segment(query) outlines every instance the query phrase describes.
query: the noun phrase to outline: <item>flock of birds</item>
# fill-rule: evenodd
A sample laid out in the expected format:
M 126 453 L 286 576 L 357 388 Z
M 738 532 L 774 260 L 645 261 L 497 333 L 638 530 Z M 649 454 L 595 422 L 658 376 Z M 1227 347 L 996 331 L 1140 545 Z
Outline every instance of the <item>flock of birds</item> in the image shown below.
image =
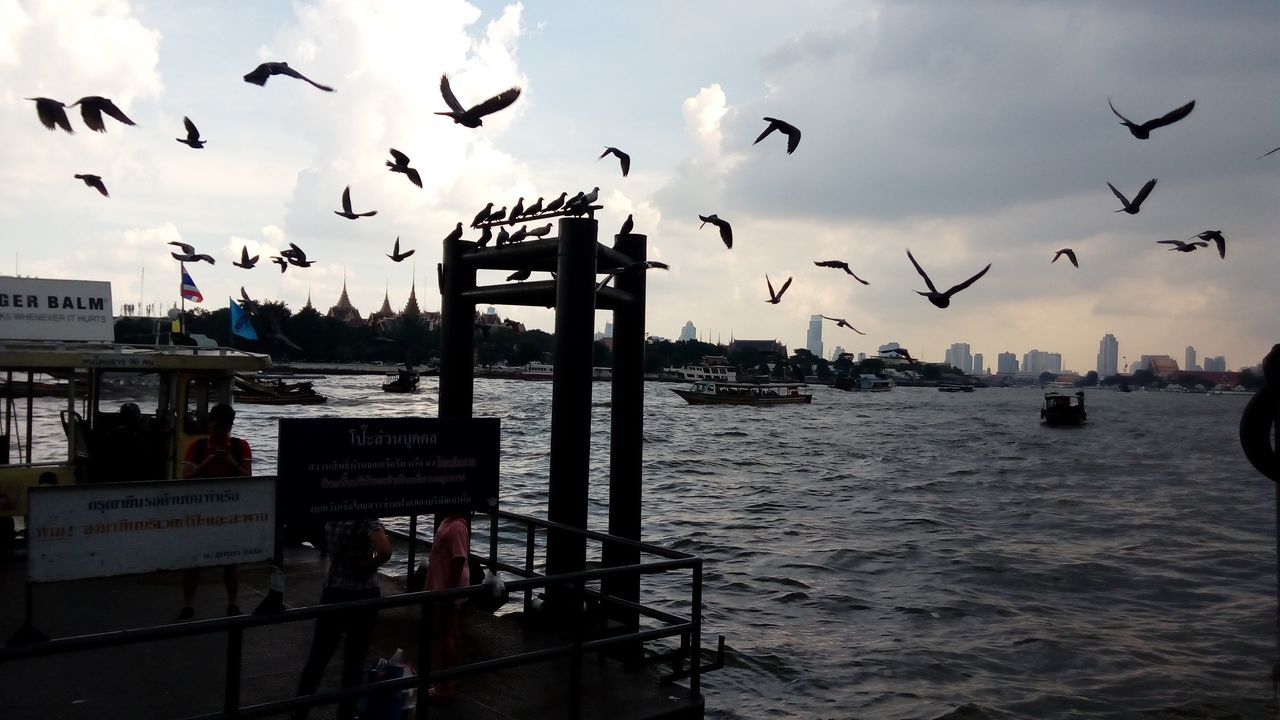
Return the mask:
M 600 187 L 570 195 L 565 192 L 547 202 L 541 196 L 526 207 L 522 196 L 512 205 L 494 210 L 492 201 L 475 214 L 470 227 L 481 231 L 475 248 L 496 247 L 550 234 L 552 223 L 533 228 L 523 224 L 512 232 L 507 227 L 539 217 L 586 214 L 597 208 Z M 136 124 L 107 97 L 87 96 L 69 105 L 47 97 L 27 98 L 35 102 L 38 118 L 47 129 L 74 133 L 66 109 L 78 106 L 85 126 L 97 132 L 107 132 L 104 115 L 130 127 Z M 467 108 L 455 96 L 447 75 L 441 75 L 439 90 L 448 110 L 436 112 L 467 128 L 481 128 L 484 117 L 511 106 L 522 95 L 520 87 L 512 87 Z M 974 284 L 990 270 L 991 263 L 966 280 L 940 292 L 908 248 L 906 256 L 929 290 L 915 291 L 941 310 L 950 306 L 953 296 Z M 1196 106 L 1193 100 L 1157 118 L 1137 124 L 1121 114 L 1108 97 L 1109 108 L 1136 139 L 1148 139 L 1153 131 L 1186 118 Z M 299 79 L 327 93 L 335 88 L 313 81 L 284 62 L 264 62 L 242 77 L 246 82 L 264 87 L 272 75 Z M 1187 253 L 1214 243 L 1221 258 L 1225 258 L 1226 239 L 1220 230 L 1205 230 L 1184 240 L 1161 240 L 1156 242 L 1173 246 L 1169 250 Z M 798 149 L 802 133 L 797 127 L 779 118 L 764 117 L 768 124 L 752 144 L 758 144 L 775 132 L 786 137 L 786 153 L 790 155 Z M 1137 215 L 1157 184 L 1153 177 L 1130 199 L 1110 182 L 1106 183 L 1123 207 L 1114 211 Z M 305 268 L 315 264 L 297 244 L 293 243 L 270 258 L 284 272 L 291 267 Z M 422 177 L 406 154 L 391 147 L 387 170 L 402 174 L 417 187 L 422 188 Z M 703 226 L 714 225 L 727 250 L 733 248 L 733 229 L 730 222 L 714 213 L 698 216 Z M 353 220 L 377 215 L 377 210 L 354 211 L 349 185 L 341 195 L 341 209 L 333 212 L 340 217 Z M 170 242 L 181 250 L 170 254 L 181 262 L 216 262 L 211 255 L 196 252 L 194 247 L 184 242 Z M 620 273 L 670 268 L 658 260 L 635 263 L 607 275 L 597 286 L 601 290 Z M 190 117 L 184 117 L 185 137 L 174 138 L 193 149 L 202 149 L 206 143 Z M 623 178 L 630 174 L 631 156 L 617 147 L 606 146 L 596 161 L 611 155 L 618 160 Z M 819 260 L 814 265 L 842 271 L 864 286 L 871 283 L 854 273 L 845 260 Z M 776 291 L 766 273 L 767 303 L 778 305 L 795 278 L 789 276 Z M 84 173 L 73 176 L 109 198 L 107 186 L 99 175 Z M 414 255 L 415 249 L 401 250 L 399 236 L 387 257 L 398 263 Z M 260 256 L 250 256 L 246 245 L 234 266 L 252 270 Z M 1079 268 L 1078 256 L 1071 247 L 1055 251 L 1051 263 L 1065 256 L 1074 267 Z M 866 335 L 843 318 L 821 315 L 841 327 Z M 507 281 L 524 281 L 532 275 L 530 270 L 518 270 L 507 277 Z M 460 240 L 465 229 L 459 221 L 445 241 Z M 634 218 L 629 214 L 619 234 L 628 234 L 634 229 Z M 1259 157 L 1280 151 L 1280 146 Z

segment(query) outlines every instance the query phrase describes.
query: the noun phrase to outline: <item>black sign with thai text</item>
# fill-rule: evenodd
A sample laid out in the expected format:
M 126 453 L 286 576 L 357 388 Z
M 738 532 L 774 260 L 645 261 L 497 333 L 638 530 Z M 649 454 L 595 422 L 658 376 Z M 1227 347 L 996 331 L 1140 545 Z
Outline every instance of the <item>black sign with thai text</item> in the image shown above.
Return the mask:
M 500 425 L 498 418 L 437 419 L 433 418 L 304 418 L 279 420 L 278 465 L 280 508 L 285 519 L 404 516 L 455 510 L 487 510 L 498 496 Z

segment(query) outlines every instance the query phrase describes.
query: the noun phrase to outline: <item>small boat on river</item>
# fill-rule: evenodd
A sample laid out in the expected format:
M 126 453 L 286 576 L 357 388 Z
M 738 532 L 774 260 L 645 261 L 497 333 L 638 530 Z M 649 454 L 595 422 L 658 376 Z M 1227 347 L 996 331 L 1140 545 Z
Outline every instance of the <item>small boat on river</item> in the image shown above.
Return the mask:
M 1044 404 L 1040 412 L 1041 420 L 1048 426 L 1061 426 L 1080 425 L 1085 422 L 1087 416 L 1084 406 L 1084 391 L 1077 391 L 1074 395 L 1052 392 L 1046 393 L 1044 397 Z
M 311 381 L 287 382 L 280 378 L 265 379 L 246 377 L 237 375 L 234 384 L 234 395 L 236 402 L 244 404 L 277 405 L 303 404 L 308 405 L 325 403 L 328 398 L 315 390 Z
M 419 373 L 407 368 L 400 368 L 394 372 L 388 373 L 381 389 L 386 392 L 408 393 L 415 392 L 419 389 L 420 377 Z
M 883 392 L 892 390 L 896 385 L 890 377 L 869 373 L 865 373 L 857 376 L 841 376 L 834 379 L 833 386 L 837 389 L 849 391 L 860 391 Z
M 730 383 L 707 381 L 699 381 L 693 383 L 688 389 L 672 388 L 674 392 L 691 404 L 756 405 L 804 404 L 812 403 L 812 396 L 804 383 Z
M 973 392 L 975 388 L 973 385 L 961 384 L 953 384 L 949 385 L 940 385 L 937 389 L 941 392 L 955 393 L 956 392 Z

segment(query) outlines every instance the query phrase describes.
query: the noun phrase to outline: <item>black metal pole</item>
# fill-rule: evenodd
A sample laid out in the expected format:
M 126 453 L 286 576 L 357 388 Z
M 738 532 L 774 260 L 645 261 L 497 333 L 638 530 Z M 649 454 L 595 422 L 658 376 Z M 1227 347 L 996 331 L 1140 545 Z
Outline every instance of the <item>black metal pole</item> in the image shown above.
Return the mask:
M 548 502 L 548 517 L 552 522 L 586 529 L 590 464 L 592 373 L 593 360 L 597 232 L 597 221 L 589 218 L 562 218 L 559 222 L 559 247 L 557 279 Z M 585 536 L 549 530 L 547 544 L 547 574 L 552 575 L 585 570 L 586 552 Z M 558 594 L 569 602 L 573 596 L 572 589 L 548 587 L 547 602 L 553 604 Z
M 643 440 L 646 272 L 630 272 L 616 276 L 616 289 L 631 294 L 632 301 L 614 309 L 608 523 L 608 534 L 639 541 L 641 534 Z M 639 604 L 640 579 L 638 574 L 625 576 L 612 576 L 605 579 L 604 594 Z M 639 565 L 641 552 L 636 547 L 607 543 L 603 547 L 603 562 L 606 567 Z M 614 249 L 637 262 L 646 260 L 647 246 L 646 235 L 616 235 Z M 639 627 L 639 614 L 635 609 L 613 606 L 609 612 L 611 618 L 623 625 L 626 632 L 636 632 Z M 623 651 L 623 656 L 638 660 L 643 646 L 638 644 Z
M 441 322 L 442 344 L 439 377 L 439 394 L 438 417 L 443 418 L 471 418 L 473 405 L 475 306 L 463 298 L 463 293 L 475 287 L 476 272 L 473 266 L 462 261 L 462 257 L 474 245 L 461 240 L 445 241 L 443 248 L 443 268 L 441 308 Z

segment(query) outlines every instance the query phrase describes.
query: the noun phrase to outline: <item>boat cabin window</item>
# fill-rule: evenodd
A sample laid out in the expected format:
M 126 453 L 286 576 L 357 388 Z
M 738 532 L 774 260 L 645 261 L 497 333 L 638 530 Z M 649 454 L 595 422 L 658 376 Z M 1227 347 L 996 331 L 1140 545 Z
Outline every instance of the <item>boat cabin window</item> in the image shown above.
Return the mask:
M 208 412 L 211 407 L 220 403 L 230 404 L 232 400 L 231 378 L 211 377 L 198 377 L 189 379 L 186 386 L 183 430 L 186 434 L 197 435 L 206 433 Z

